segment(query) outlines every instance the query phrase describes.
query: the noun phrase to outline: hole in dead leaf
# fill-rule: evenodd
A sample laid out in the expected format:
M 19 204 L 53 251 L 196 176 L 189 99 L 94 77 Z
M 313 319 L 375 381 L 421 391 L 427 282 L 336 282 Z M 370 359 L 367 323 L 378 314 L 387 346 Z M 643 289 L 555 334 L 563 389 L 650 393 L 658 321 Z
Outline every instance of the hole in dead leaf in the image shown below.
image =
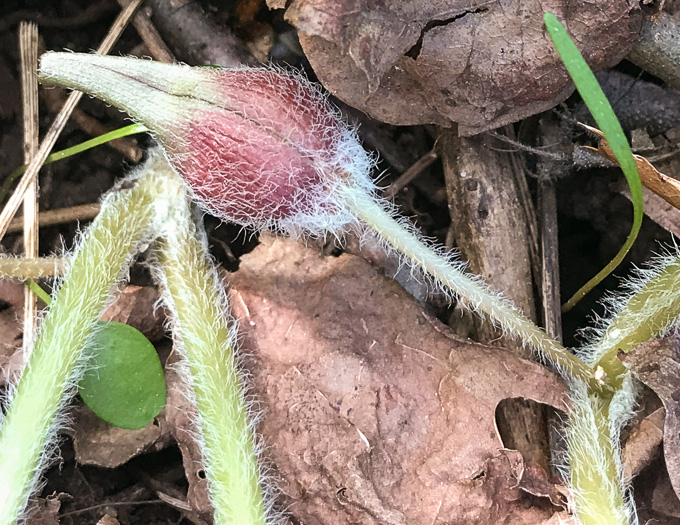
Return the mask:
M 486 474 L 485 471 L 482 470 L 472 476 L 471 480 L 476 481 L 474 480 L 479 480 L 484 478 Z
M 551 452 L 548 421 L 554 422 L 561 419 L 558 411 L 547 405 L 525 398 L 509 398 L 501 401 L 497 406 L 495 412 L 497 430 L 501 441 L 504 448 L 519 451 L 525 459 L 536 463 L 547 471 L 551 462 Z M 542 432 L 526 432 L 528 426 L 542 429 Z
M 197 477 L 200 479 L 206 479 L 206 475 L 204 470 L 202 469 L 197 472 Z
M 346 493 L 348 488 L 344 487 L 340 487 L 336 492 L 336 497 L 341 504 L 344 504 L 348 502 L 348 498 Z

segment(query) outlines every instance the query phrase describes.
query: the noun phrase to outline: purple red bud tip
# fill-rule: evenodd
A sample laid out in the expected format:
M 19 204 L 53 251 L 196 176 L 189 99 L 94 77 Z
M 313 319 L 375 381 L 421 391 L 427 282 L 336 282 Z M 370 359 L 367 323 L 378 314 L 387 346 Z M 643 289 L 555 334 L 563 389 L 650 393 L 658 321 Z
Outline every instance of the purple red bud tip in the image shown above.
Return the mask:
M 340 118 L 317 87 L 298 74 L 262 68 L 222 69 L 170 65 L 139 59 L 68 53 L 46 53 L 41 60 L 40 78 L 43 83 L 82 90 L 117 106 L 148 127 L 165 149 L 172 165 L 190 186 L 198 200 L 209 212 L 223 219 L 254 228 L 276 228 L 295 234 L 304 232 L 314 235 L 341 230 L 356 220 L 344 202 L 342 187 L 357 187 L 370 193 L 374 190 L 369 174 L 374 162 L 359 143 L 356 134 Z

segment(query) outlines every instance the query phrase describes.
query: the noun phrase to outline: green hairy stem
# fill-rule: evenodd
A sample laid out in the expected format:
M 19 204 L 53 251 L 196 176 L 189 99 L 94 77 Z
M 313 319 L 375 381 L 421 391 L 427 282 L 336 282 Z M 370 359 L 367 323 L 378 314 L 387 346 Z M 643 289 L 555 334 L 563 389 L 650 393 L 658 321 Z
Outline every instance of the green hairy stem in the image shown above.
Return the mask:
M 12 396 L 10 405 L 0 427 L 0 525 L 12 525 L 20 518 L 35 487 L 42 468 L 50 458 L 45 451 L 56 434 L 61 408 L 73 393 L 83 367 L 79 365 L 86 340 L 96 324 L 113 287 L 131 262 L 132 256 L 148 231 L 153 215 L 155 187 L 157 182 L 153 174 L 147 171 L 132 189 L 124 189 L 105 198 L 102 204 L 102 210 L 83 238 L 70 268 L 46 316 L 27 364 Z M 152 170 L 152 160 L 146 167 Z
M 451 259 L 426 244 L 413 228 L 401 223 L 375 199 L 361 192 L 348 189 L 345 194 L 348 204 L 359 219 L 380 235 L 387 245 L 407 258 L 410 264 L 420 269 L 446 291 L 454 294 L 473 310 L 485 315 L 493 322 L 502 327 L 507 333 L 533 348 L 543 357 L 568 377 L 576 378 L 588 384 L 592 389 L 599 391 L 601 386 L 594 377 L 593 370 L 548 335 L 511 304 L 508 300 L 493 292 L 480 280 L 466 274 L 452 263 Z
M 618 386 L 626 369 L 618 358 L 618 352 L 628 352 L 640 344 L 663 333 L 680 315 L 680 258 L 669 257 L 655 265 L 661 270 L 649 270 L 645 272 L 654 272 L 652 277 L 640 283 L 632 282 L 630 286 L 637 288 L 623 304 L 591 351 L 590 360 L 605 373 L 610 383 Z
M 613 432 L 610 423 L 611 399 L 606 399 L 598 395 L 589 394 L 584 384 L 572 385 L 573 402 L 567 430 L 569 472 L 576 513 L 580 523 L 584 525 L 628 525 L 630 521 L 631 511 L 624 497 L 624 487 L 618 470 L 619 462 L 618 431 Z
M 160 280 L 165 288 L 166 300 L 173 315 L 177 336 L 185 353 L 198 414 L 200 441 L 210 497 L 215 511 L 214 519 L 216 525 L 251 525 L 264 524 L 266 515 L 259 478 L 259 472 L 247 406 L 241 386 L 235 355 L 235 340 L 228 325 L 232 321 L 228 314 L 225 293 L 208 253 L 203 232 L 198 230 L 190 214 L 188 198 L 184 192 L 181 179 L 167 166 L 167 177 L 175 181 L 178 195 L 171 207 L 173 211 L 170 219 L 164 227 L 158 243 L 158 257 L 161 267 Z
M 617 312 L 602 331 L 597 343 L 583 350 L 584 356 L 615 389 L 614 396 L 595 395 L 582 387 L 573 387 L 574 401 L 567 432 L 571 480 L 578 517 L 586 525 L 603 523 L 603 516 L 608 519 L 607 523 L 628 524 L 635 512 L 624 496 L 625 487 L 621 475 L 619 440 L 620 427 L 634 414 L 634 388 L 630 374 L 618 358 L 619 352 L 628 352 L 640 344 L 660 335 L 671 327 L 680 314 L 680 258 L 676 255 L 655 261 L 651 269 L 640 271 L 640 276 L 628 283 L 629 294 L 621 299 L 609 299 L 609 305 Z

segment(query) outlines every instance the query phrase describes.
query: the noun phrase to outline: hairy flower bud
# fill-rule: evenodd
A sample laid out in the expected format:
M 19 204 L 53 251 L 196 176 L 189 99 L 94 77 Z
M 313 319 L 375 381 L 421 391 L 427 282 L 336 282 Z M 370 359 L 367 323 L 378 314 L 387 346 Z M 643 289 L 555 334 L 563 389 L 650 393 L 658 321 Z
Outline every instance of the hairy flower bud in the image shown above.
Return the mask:
M 41 60 L 40 79 L 45 84 L 74 88 L 98 97 L 125 111 L 149 128 L 164 148 L 171 163 L 193 190 L 199 202 L 211 213 L 223 219 L 251 227 L 280 229 L 293 234 L 306 233 L 314 235 L 339 231 L 357 220 L 344 204 L 340 186 L 357 186 L 370 193 L 374 190 L 369 174 L 374 162 L 361 146 L 354 131 L 345 124 L 317 87 L 300 75 L 267 68 L 225 69 L 164 64 L 140 59 L 69 53 L 46 53 Z

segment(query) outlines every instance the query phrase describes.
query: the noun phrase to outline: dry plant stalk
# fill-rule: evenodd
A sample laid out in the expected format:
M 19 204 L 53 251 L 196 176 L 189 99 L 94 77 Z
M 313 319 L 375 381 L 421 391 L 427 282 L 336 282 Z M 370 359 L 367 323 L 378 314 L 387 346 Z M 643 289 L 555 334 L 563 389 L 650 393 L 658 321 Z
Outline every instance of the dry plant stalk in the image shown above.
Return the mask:
M 37 24 L 22 22 L 20 26 L 20 41 L 24 143 L 24 163 L 29 164 L 37 153 L 39 139 L 38 104 L 38 80 L 37 76 L 38 56 L 38 33 Z M 26 258 L 38 258 L 38 179 L 36 175 L 32 180 L 26 191 L 23 202 L 23 231 L 24 253 Z M 24 292 L 23 351 L 25 360 L 33 343 L 34 333 L 37 326 L 37 296 L 26 286 Z
M 82 92 L 72 92 L 48 131 L 36 154 L 27 168 L 14 192 L 0 214 L 0 240 L 4 237 L 10 222 L 16 213 L 28 188 L 32 183 L 53 147 L 58 137 L 66 124 L 70 115 L 82 96 Z M 127 7 L 122 10 L 97 50 L 98 53 L 105 54 L 109 52 L 118 39 L 143 0 L 133 0 Z

